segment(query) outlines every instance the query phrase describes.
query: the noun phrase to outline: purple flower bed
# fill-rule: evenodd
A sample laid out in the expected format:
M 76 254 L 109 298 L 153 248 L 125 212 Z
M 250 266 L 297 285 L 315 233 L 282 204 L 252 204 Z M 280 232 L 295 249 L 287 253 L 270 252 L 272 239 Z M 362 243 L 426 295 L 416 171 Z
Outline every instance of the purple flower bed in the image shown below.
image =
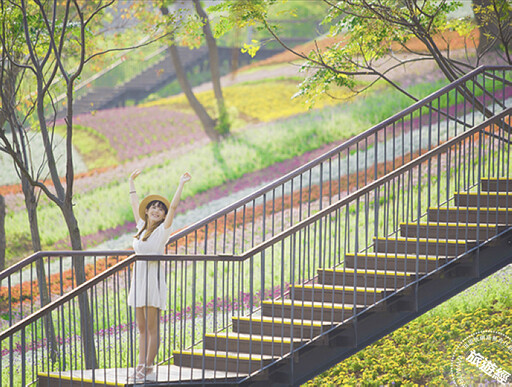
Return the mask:
M 91 128 L 106 136 L 117 153 L 118 158 L 121 162 L 141 156 L 163 151 L 171 147 L 175 147 L 184 144 L 189 144 L 206 137 L 198 120 L 194 115 L 161 107 L 126 107 L 99 111 L 94 114 L 88 114 L 80 115 L 75 118 L 75 123 L 84 126 Z

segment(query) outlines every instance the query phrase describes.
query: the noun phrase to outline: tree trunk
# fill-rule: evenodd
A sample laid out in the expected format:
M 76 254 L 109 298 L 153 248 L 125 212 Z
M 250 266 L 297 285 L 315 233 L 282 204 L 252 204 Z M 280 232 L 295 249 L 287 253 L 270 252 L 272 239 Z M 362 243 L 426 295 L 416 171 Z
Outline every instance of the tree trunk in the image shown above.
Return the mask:
M 70 136 L 72 132 L 72 86 L 68 85 L 67 97 L 68 110 L 66 118 L 67 126 L 66 151 L 67 155 L 66 188 L 64 188 L 60 180 L 57 168 L 55 157 L 53 153 L 52 138 L 48 130 L 44 109 L 44 105 L 41 76 L 38 80 L 38 94 L 37 111 L 40 129 L 47 158 L 47 163 L 56 193 L 55 203 L 59 206 L 65 220 L 68 230 L 73 251 L 74 250 L 82 250 L 80 231 L 78 225 L 73 209 L 72 199 L 73 177 L 73 170 L 70 145 L 71 140 Z M 83 347 L 85 364 L 87 369 L 93 369 L 97 367 L 91 311 L 89 305 L 88 294 L 86 292 L 79 295 L 78 299 L 79 303 L 81 339 Z M 84 257 L 73 257 L 73 264 L 76 280 L 76 284 L 80 285 L 86 281 Z
M 27 179 L 24 175 L 21 175 L 22 189 L 24 196 L 29 221 L 33 251 L 37 252 L 42 250 L 38 225 L 37 210 L 37 202 L 34 187 L 30 185 Z M 37 276 L 41 308 L 48 304 L 50 300 L 46 279 L 44 264 L 40 258 L 36 262 L 36 272 Z M 49 344 L 49 350 L 50 356 L 53 362 L 57 361 L 58 347 L 54 327 L 51 315 L 44 316 L 44 322 L 47 340 Z
M 214 141 L 220 141 L 220 134 L 215 130 L 216 122 L 209 115 L 204 107 L 195 96 L 189 83 L 184 69 L 181 63 L 177 49 L 175 45 L 171 44 L 168 48 L 176 73 L 178 81 L 190 105 L 200 120 L 204 130 L 210 139 Z
M 97 367 L 96 356 L 94 342 L 94 335 L 91 310 L 87 293 L 85 292 L 79 295 L 78 299 L 79 303 L 80 317 L 81 341 L 82 341 L 85 357 L 86 369 L 93 369 Z M 73 250 L 82 250 L 80 233 L 77 221 L 72 208 L 72 203 L 65 202 L 61 209 L 67 225 Z M 86 281 L 85 271 L 84 256 L 79 257 L 73 257 L 73 266 L 76 278 L 76 283 L 79 285 Z
M 204 107 L 195 96 L 189 83 L 184 69 L 179 56 L 178 51 L 173 41 L 168 48 L 169 53 L 175 69 L 177 78 L 181 88 L 185 95 L 190 105 L 199 119 L 207 136 L 214 141 L 220 141 L 220 133 L 215 129 L 217 122 L 213 119 L 212 119 Z M 168 8 L 164 6 L 159 9 L 164 16 L 169 14 Z
M 5 252 L 6 248 L 5 227 L 5 216 L 6 212 L 5 207 L 5 202 L 4 198 L 1 194 L 0 197 L 0 271 L 4 270 L 5 268 Z
M 227 121 L 225 105 L 220 80 L 220 70 L 218 50 L 216 42 L 211 29 L 208 17 L 201 5 L 199 0 L 193 0 L 196 11 L 203 22 L 203 31 L 207 44 L 208 48 L 213 89 L 214 89 L 214 94 L 216 98 L 219 115 L 219 120 L 222 125 L 226 125 L 222 134 L 224 135 L 229 133 L 229 125 Z

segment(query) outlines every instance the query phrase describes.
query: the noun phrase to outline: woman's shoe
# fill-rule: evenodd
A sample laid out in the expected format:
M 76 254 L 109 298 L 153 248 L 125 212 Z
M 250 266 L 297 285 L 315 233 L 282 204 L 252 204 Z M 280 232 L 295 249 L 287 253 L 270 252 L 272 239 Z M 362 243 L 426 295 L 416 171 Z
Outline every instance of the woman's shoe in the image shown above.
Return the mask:
M 145 364 L 138 364 L 135 369 L 134 372 L 129 378 L 132 381 L 137 380 L 143 379 L 145 374 L 145 368 L 146 368 Z
M 150 380 L 152 381 L 156 380 L 156 374 L 154 373 L 155 369 L 154 365 L 150 365 L 152 366 L 146 366 L 145 369 L 145 376 L 146 380 Z
M 134 374 L 131 380 L 136 382 L 137 383 L 143 382 L 147 380 L 155 380 L 154 370 L 154 366 L 147 366 L 144 364 L 139 364 L 136 369 Z

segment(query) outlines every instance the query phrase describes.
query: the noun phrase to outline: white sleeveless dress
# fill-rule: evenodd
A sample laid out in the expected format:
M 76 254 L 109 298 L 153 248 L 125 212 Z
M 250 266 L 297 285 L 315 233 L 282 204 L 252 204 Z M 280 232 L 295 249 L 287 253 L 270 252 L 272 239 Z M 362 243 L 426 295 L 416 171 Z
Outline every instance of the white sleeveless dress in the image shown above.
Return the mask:
M 128 299 L 128 305 L 132 307 L 139 307 L 150 306 L 162 309 L 166 309 L 167 305 L 167 288 L 163 266 L 159 261 L 136 261 L 133 270 L 132 277 Z M 171 228 L 165 229 L 163 223 L 157 227 L 146 241 L 142 241 L 146 231 L 141 235 L 139 239 L 134 238 L 133 247 L 136 254 L 145 255 L 163 255 L 165 251 L 165 245 L 171 234 Z M 140 231 L 144 225 L 144 221 L 140 220 L 137 225 L 137 230 Z

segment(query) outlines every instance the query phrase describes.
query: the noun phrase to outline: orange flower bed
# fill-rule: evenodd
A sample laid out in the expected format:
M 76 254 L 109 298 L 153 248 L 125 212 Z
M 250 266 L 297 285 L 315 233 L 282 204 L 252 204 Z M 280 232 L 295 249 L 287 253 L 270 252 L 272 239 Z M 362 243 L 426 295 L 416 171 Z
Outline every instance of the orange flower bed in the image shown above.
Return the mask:
M 22 191 L 21 183 L 16 184 L 0 186 L 0 195 L 8 195 L 21 193 Z M 114 166 L 106 166 L 108 167 L 97 168 L 81 173 L 75 175 L 75 180 L 81 178 L 88 177 L 105 172 Z M 49 186 L 53 186 L 51 179 L 43 180 L 43 184 Z M 65 183 L 65 177 L 61 177 L 60 180 L 63 183 Z
M 32 281 L 26 281 L 20 284 L 11 286 L 10 291 L 10 299 L 11 307 L 15 308 L 21 303 L 31 301 L 33 302 L 38 299 L 40 293 L 37 280 Z M 59 272 L 48 277 L 49 287 L 49 291 L 51 295 L 59 296 L 71 290 L 77 286 L 75 277 L 71 268 L 62 273 L 62 278 Z M 87 281 L 100 273 L 116 264 L 120 261 L 119 257 L 106 257 L 96 261 L 96 264 L 89 264 L 84 267 Z M 5 311 L 9 306 L 9 288 L 6 286 L 0 286 L 0 311 Z

